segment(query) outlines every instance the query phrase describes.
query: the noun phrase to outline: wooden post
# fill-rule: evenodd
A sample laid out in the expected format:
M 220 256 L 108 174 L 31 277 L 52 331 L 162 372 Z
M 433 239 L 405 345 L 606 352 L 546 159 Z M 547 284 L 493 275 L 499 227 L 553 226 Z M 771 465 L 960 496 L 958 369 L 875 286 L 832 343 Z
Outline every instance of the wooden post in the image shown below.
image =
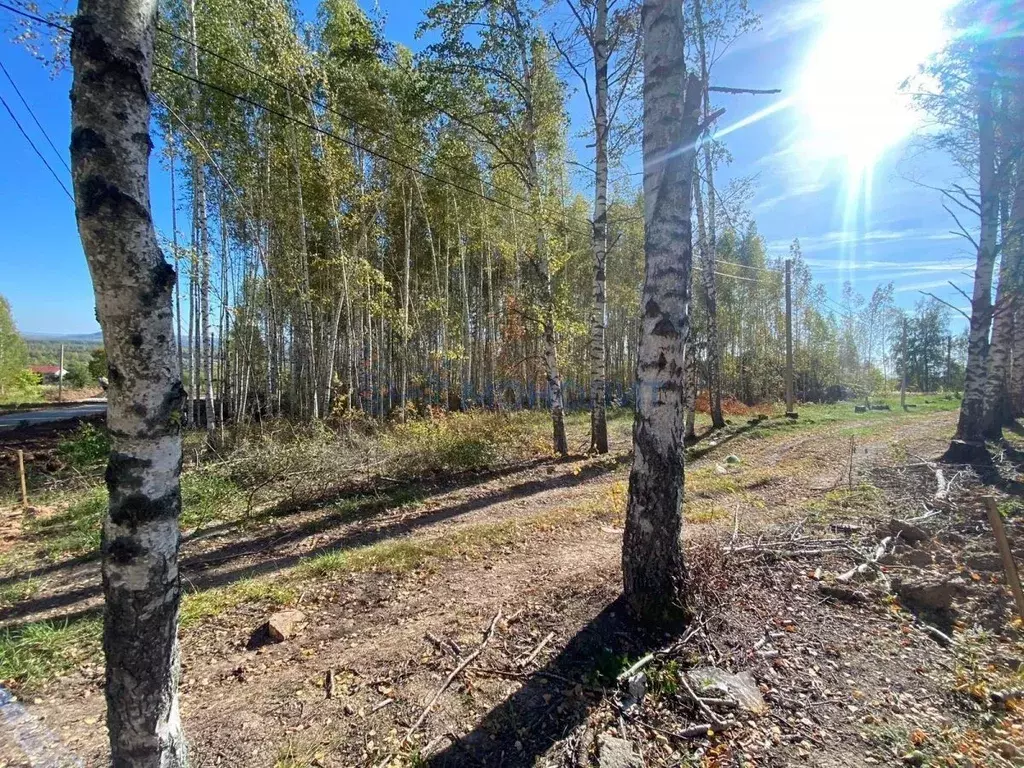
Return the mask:
M 58 374 L 58 402 L 62 402 L 63 383 L 64 371 L 64 356 L 65 348 L 63 342 L 60 347 L 60 356 Z
M 27 509 L 29 505 L 24 460 L 23 449 L 18 449 L 18 455 L 19 471 L 21 495 L 23 508 Z
M 901 345 L 902 367 L 900 398 L 901 409 L 906 410 L 906 402 L 907 364 L 908 364 L 907 355 L 907 325 L 905 314 L 902 319 Z
M 1015 562 L 1005 531 L 995 498 L 991 496 L 985 496 L 984 498 L 989 520 L 994 532 L 1003 562 L 1004 570 L 1007 583 L 1010 587 L 1016 603 L 1018 615 L 1024 620 L 1024 594 L 1022 590 Z
M 794 371 L 792 329 L 792 312 L 791 275 L 792 259 L 785 259 L 785 295 L 786 317 L 786 366 L 785 381 L 786 411 L 787 415 L 794 414 Z

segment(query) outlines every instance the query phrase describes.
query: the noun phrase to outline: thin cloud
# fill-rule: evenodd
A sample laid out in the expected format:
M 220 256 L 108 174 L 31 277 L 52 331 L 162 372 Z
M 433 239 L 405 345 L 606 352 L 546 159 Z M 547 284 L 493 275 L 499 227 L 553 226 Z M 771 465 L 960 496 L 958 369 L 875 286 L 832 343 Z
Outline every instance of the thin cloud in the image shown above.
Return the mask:
M 772 208 L 779 204 L 796 198 L 819 193 L 828 186 L 822 182 L 814 182 L 794 187 L 779 195 L 769 198 L 762 202 L 754 205 L 754 213 L 763 212 Z
M 927 231 L 918 229 L 898 230 L 883 230 L 879 229 L 860 233 L 841 231 L 828 232 L 821 235 L 803 237 L 799 238 L 802 251 L 812 253 L 831 249 L 838 246 L 885 242 L 918 241 L 923 240 L 930 241 L 955 239 L 956 235 L 948 232 Z M 788 250 L 791 240 L 775 240 L 768 243 L 768 248 L 773 251 Z
M 950 281 L 946 280 L 933 280 L 906 285 L 895 288 L 895 293 L 902 293 L 916 291 L 923 291 L 943 287 L 950 288 Z

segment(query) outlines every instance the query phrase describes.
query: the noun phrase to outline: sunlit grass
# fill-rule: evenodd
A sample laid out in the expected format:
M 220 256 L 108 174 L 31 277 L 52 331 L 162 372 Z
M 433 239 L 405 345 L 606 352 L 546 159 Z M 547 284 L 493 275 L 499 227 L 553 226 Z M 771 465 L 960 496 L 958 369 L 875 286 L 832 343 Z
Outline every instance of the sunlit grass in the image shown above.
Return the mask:
M 65 672 L 98 652 L 102 623 L 97 617 L 71 622 L 56 622 L 46 621 L 29 624 L 16 629 L 0 630 L 0 680 L 17 688 L 33 687 Z

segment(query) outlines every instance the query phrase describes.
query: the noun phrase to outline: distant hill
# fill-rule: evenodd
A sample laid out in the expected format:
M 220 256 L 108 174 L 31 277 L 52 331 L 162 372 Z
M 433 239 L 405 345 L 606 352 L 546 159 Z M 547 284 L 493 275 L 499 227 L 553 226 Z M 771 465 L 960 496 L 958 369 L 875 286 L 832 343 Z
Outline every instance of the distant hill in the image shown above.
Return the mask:
M 98 332 L 90 334 L 64 334 L 34 333 L 28 332 L 21 334 L 25 341 L 30 342 L 52 342 L 70 344 L 89 344 L 101 346 L 103 342 L 102 333 Z
M 22 335 L 27 344 L 30 365 L 57 365 L 60 359 L 60 347 L 64 346 L 65 367 L 75 363 L 87 364 L 93 350 L 103 346 L 102 334 L 98 332 L 91 334 L 58 334 L 26 333 Z

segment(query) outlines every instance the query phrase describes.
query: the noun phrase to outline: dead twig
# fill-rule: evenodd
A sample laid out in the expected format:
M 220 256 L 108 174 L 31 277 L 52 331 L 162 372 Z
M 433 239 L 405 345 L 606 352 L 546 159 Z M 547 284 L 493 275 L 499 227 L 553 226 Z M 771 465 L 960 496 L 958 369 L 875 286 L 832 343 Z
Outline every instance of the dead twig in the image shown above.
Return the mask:
M 536 658 L 546 646 L 554 637 L 554 632 L 549 632 L 533 650 L 527 657 L 518 663 L 519 668 L 527 668 Z
M 492 619 L 486 631 L 483 639 L 476 649 L 464 658 L 447 677 L 444 682 L 433 695 L 416 720 L 406 733 L 402 741 L 403 745 L 408 743 L 413 734 L 422 724 L 438 700 L 460 673 L 474 660 L 480 655 L 492 637 L 496 626 L 501 617 L 500 609 Z

